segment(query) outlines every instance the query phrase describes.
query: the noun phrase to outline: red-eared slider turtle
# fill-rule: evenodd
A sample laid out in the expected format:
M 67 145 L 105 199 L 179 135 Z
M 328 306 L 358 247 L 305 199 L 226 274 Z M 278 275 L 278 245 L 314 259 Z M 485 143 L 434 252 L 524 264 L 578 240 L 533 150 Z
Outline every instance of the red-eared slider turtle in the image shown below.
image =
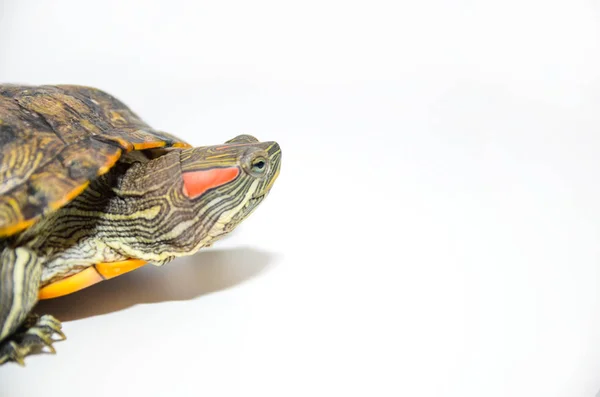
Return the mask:
M 53 335 L 64 336 L 58 320 L 49 315 L 39 316 L 31 312 L 37 301 L 68 294 L 103 280 L 117 276 L 148 263 L 162 265 L 177 257 L 192 254 L 232 230 L 255 209 L 268 193 L 279 173 L 281 152 L 277 142 L 261 142 L 249 135 L 239 136 L 221 145 L 194 148 L 174 136 L 152 129 L 119 100 L 97 89 L 77 86 L 32 86 L 0 85 L 0 364 L 12 360 L 22 364 L 25 356 L 47 345 L 53 352 Z

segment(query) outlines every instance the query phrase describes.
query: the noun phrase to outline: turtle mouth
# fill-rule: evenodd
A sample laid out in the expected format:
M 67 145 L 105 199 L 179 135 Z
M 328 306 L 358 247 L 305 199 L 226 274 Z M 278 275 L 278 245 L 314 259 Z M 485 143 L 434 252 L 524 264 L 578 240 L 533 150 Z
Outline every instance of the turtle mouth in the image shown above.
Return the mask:
M 251 212 L 253 212 L 256 207 L 263 201 L 266 196 L 267 192 L 263 192 L 263 193 L 257 195 L 250 198 L 247 203 L 245 209 L 246 214 L 248 214 Z
M 266 193 L 262 193 L 251 197 L 250 201 L 255 200 L 259 200 L 263 199 L 266 195 L 268 193 L 264 192 Z
M 266 194 L 267 193 L 264 193 L 259 195 L 251 197 L 248 201 L 248 207 L 254 207 L 257 205 L 265 198 Z
M 227 225 L 225 229 L 225 233 L 229 232 L 235 228 L 239 223 L 253 212 L 264 198 L 266 194 L 262 194 L 260 195 L 254 196 L 248 199 L 246 203 L 242 209 L 238 211 Z

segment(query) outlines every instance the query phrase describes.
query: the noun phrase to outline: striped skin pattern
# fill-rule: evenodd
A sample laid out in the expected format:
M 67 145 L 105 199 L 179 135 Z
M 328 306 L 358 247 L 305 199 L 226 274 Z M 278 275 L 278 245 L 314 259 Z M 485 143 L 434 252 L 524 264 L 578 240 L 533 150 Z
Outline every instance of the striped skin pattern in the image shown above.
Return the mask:
M 21 324 L 25 319 L 29 312 L 21 310 L 24 307 L 32 308 L 37 300 L 37 289 L 34 283 L 30 283 L 29 280 L 34 279 L 39 279 L 41 276 L 41 268 L 38 264 L 38 259 L 34 253 L 24 248 L 17 248 L 15 249 L 6 249 L 1 252 L 0 259 L 3 263 L 12 263 L 13 267 L 3 266 L 0 270 L 2 279 L 11 279 L 11 288 L 7 288 L 3 285 L 0 291 L 0 302 L 9 310 L 3 310 L 0 319 L 0 336 L 5 336 L 14 331 L 12 324 Z
M 29 261 L 3 258 L 2 269 L 10 272 L 9 277 L 2 277 L 2 291 L 7 291 L 12 299 L 2 298 L 0 309 L 0 365 L 9 355 L 3 355 L 3 339 L 9 339 L 37 301 L 30 293 L 101 262 L 114 262 L 132 258 L 145 260 L 156 265 L 162 265 L 177 257 L 191 255 L 231 231 L 255 210 L 269 192 L 279 173 L 281 160 L 281 150 L 276 142 L 259 142 L 253 137 L 243 135 L 223 145 L 186 149 L 173 149 L 152 160 L 139 161 L 127 155 L 109 172 L 93 181 L 90 186 L 69 204 L 54 212 L 23 232 L 0 241 L 0 248 L 5 256 L 17 249 Z M 184 183 L 184 175 L 190 173 L 234 168 L 239 170 L 235 178 L 207 190 L 197 197 L 188 197 Z
M 24 356 L 45 345 L 53 351 L 52 337 L 56 332 L 63 337 L 60 322 L 49 315 L 39 317 L 31 312 L 36 302 L 39 289 L 99 263 L 138 259 L 161 266 L 176 257 L 192 254 L 232 230 L 256 208 L 270 190 L 279 173 L 282 152 L 276 142 L 260 142 L 254 137 L 242 135 L 221 145 L 194 148 L 170 135 L 151 129 L 123 104 L 109 95 L 93 88 L 73 86 L 51 86 L 35 87 L 0 85 L 0 364 L 12 360 L 22 364 Z
M 148 162 L 120 163 L 109 172 L 95 181 L 71 203 L 24 232 L 14 239 L 15 244 L 27 247 L 46 259 L 40 285 L 44 286 L 100 262 L 113 262 L 131 258 L 142 259 L 155 264 L 163 264 L 177 257 L 192 254 L 202 247 L 209 245 L 220 236 L 232 230 L 255 209 L 269 191 L 279 171 L 281 151 L 275 142 L 258 143 L 255 139 L 253 143 L 214 146 L 191 149 L 177 149 Z M 192 172 L 237 166 L 241 170 L 234 180 L 206 191 L 203 195 L 190 199 L 185 193 L 182 174 Z M 252 175 L 251 164 L 255 158 L 263 158 L 269 163 L 262 175 Z

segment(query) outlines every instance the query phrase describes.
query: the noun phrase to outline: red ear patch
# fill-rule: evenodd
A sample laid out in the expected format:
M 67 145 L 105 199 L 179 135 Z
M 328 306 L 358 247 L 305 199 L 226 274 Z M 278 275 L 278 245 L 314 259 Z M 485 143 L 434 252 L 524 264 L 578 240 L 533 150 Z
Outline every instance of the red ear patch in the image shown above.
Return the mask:
M 230 167 L 226 168 L 216 168 L 207 170 L 184 172 L 183 175 L 184 187 L 183 191 L 186 196 L 191 199 L 198 197 L 210 189 L 220 186 L 233 180 L 238 176 L 240 171 L 238 167 Z

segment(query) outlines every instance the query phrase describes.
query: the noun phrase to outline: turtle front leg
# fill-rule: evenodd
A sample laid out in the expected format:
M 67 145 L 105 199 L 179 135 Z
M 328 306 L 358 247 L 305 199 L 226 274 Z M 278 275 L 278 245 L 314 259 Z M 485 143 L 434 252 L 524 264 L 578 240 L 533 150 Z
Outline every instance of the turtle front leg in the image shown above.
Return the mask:
M 52 336 L 56 333 L 64 338 L 59 321 L 48 315 L 40 317 L 30 312 L 38 300 L 38 294 L 43 262 L 36 254 L 24 248 L 13 249 L 7 248 L 0 253 L 0 364 L 10 361 L 15 361 L 20 364 L 24 365 L 24 357 L 47 346 L 54 352 L 52 345 L 53 341 Z

